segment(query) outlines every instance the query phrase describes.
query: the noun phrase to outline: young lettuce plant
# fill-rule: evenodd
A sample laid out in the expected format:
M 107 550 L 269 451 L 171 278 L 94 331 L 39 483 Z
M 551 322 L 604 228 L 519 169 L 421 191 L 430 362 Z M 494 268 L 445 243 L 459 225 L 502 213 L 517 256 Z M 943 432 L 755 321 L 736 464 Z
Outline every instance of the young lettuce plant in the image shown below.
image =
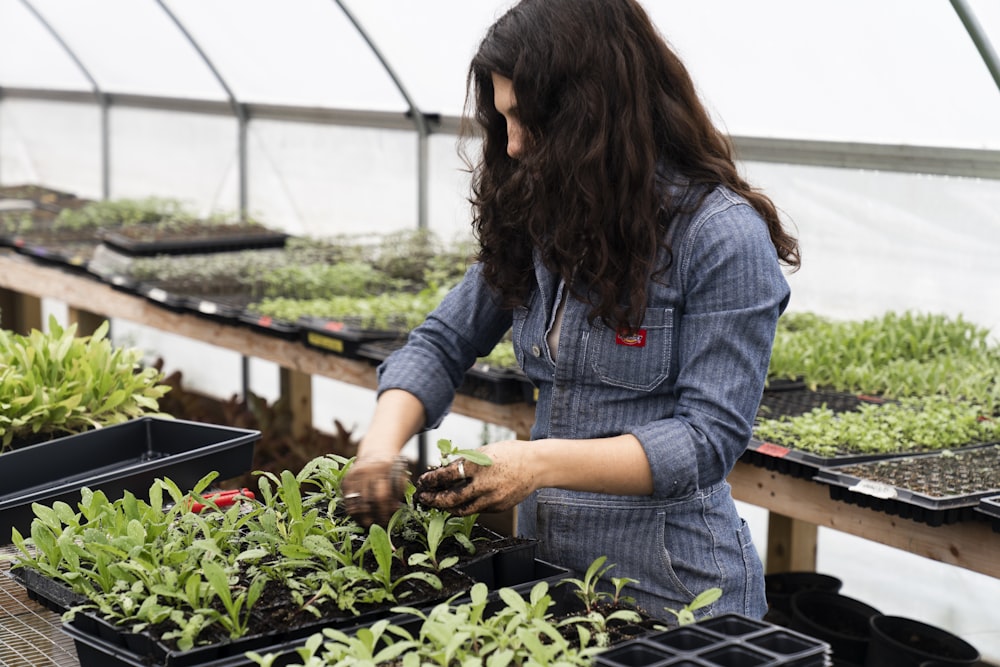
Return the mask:
M 696 622 L 694 611 L 710 605 L 719 599 L 724 592 L 718 587 L 714 587 L 705 590 L 699 594 L 687 605 L 679 610 L 664 607 L 664 609 L 674 615 L 680 625 L 687 625 Z
M 478 465 L 483 466 L 488 466 L 492 465 L 492 460 L 486 455 L 475 449 L 459 449 L 451 440 L 445 439 L 439 439 L 437 443 L 441 458 L 442 465 L 446 465 L 457 459 L 462 458 Z
M 636 580 L 628 578 L 611 578 L 615 593 L 599 590 L 598 586 L 601 580 L 608 571 L 613 568 L 614 564 L 605 565 L 607 556 L 600 556 L 591 563 L 582 579 L 576 578 L 568 578 L 560 581 L 558 585 L 570 585 L 575 586 L 574 594 L 581 600 L 588 614 L 595 611 L 601 603 L 616 607 L 634 602 L 632 598 L 622 595 L 623 588 L 630 583 L 636 583 Z
M 413 579 L 420 580 L 439 591 L 442 587 L 441 579 L 431 572 L 419 570 L 409 572 L 397 578 L 393 576 L 392 565 L 396 557 L 386 529 L 374 523 L 369 529 L 368 537 L 358 554 L 358 558 L 363 557 L 366 551 L 370 551 L 376 562 L 376 568 L 371 572 L 372 578 L 383 586 L 384 594 L 383 599 L 395 600 L 395 590 L 402 582 Z
M 372 626 L 370 633 L 352 635 L 329 628 L 308 638 L 303 646 L 297 650 L 299 662 L 294 662 L 289 666 L 322 667 L 333 665 L 363 665 L 392 664 L 404 667 L 470 665 L 493 667 L 545 666 L 584 667 L 592 664 L 601 647 L 570 642 L 561 632 L 555 620 L 548 611 L 552 601 L 546 582 L 538 582 L 526 600 L 515 589 L 501 588 L 496 592 L 504 605 L 491 614 L 486 613 L 487 604 L 493 601 L 485 584 L 475 583 L 468 595 L 469 602 L 456 604 L 457 596 L 427 611 L 406 607 L 397 607 L 393 611 L 411 616 L 420 622 L 419 628 L 413 631 L 411 624 L 396 625 L 386 618 Z M 250 652 L 247 657 L 263 667 L 275 665 L 280 656 L 273 654 L 261 655 Z

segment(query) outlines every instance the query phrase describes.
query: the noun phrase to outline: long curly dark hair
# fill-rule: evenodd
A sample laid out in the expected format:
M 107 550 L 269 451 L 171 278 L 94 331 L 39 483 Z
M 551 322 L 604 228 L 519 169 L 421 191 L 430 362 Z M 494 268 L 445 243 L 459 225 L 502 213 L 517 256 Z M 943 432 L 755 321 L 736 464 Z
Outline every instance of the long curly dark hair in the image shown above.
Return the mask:
M 799 264 L 798 241 L 784 229 L 772 200 L 749 185 L 736 171 L 731 143 L 713 124 L 697 94 L 689 74 L 636 0 L 523 0 L 492 24 L 471 63 L 468 76 L 467 114 L 479 127 L 465 127 L 463 153 L 472 175 L 473 228 L 479 242 L 484 276 L 508 308 L 527 303 L 533 279 L 532 252 L 537 249 L 548 268 L 563 277 L 575 295 L 591 304 L 590 316 L 616 328 L 638 329 L 645 311 L 648 282 L 666 269 L 655 264 L 671 220 L 680 212 L 682 196 L 671 196 L 658 182 L 658 169 L 704 193 L 721 184 L 745 197 L 766 221 L 780 261 L 796 269 Z M 519 120 L 528 138 L 517 160 L 507 156 L 506 120 L 494 107 L 493 72 L 512 80 Z M 480 155 L 471 160 L 465 149 L 473 136 L 482 138 Z

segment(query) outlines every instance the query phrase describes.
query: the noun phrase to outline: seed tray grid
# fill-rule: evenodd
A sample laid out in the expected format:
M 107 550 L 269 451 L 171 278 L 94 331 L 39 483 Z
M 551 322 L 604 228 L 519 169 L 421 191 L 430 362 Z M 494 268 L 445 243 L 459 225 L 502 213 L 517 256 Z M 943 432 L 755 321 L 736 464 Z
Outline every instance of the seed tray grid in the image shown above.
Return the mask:
M 60 615 L 29 599 L 26 590 L 8 576 L 9 562 L 0 560 L 0 665 L 7 667 L 76 667 L 80 666 L 74 641 L 62 631 L 62 623 Z M 12 545 L 0 546 L 0 556 L 12 555 L 17 552 Z

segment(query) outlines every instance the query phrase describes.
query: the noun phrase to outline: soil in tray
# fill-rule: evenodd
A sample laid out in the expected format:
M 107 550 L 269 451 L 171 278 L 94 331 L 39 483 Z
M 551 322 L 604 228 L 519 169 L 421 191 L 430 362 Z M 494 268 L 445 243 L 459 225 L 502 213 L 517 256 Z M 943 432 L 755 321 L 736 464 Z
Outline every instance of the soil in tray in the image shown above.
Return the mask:
M 965 495 L 1000 489 L 1000 444 L 951 452 L 943 452 L 939 454 L 898 458 L 846 466 L 837 466 L 836 471 L 841 474 L 878 482 L 931 497 L 943 497 Z

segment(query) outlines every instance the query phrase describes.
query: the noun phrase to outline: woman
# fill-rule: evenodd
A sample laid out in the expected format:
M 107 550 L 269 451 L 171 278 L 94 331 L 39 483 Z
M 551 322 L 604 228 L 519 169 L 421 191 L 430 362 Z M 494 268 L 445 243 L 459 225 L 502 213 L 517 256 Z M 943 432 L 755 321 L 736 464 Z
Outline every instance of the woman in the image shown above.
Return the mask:
M 712 124 L 685 69 L 635 0 L 522 0 L 487 30 L 469 72 L 470 104 L 482 131 L 481 155 L 473 166 L 472 197 L 479 260 L 439 307 L 379 369 L 379 395 L 372 425 L 360 444 L 357 461 L 342 484 L 352 513 L 364 523 L 384 522 L 398 505 L 400 482 L 395 457 L 411 435 L 440 423 L 466 370 L 511 330 L 519 363 L 539 391 L 531 441 L 497 441 L 481 448 L 493 465 L 480 467 L 468 461 L 426 473 L 421 502 L 462 514 L 518 508 L 518 534 L 539 539 L 539 557 L 582 572 L 600 555 L 616 566 L 611 575 L 637 580 L 628 590 L 639 605 L 654 614 L 683 607 L 705 588 L 720 587 L 724 596 L 705 613 L 733 612 L 761 618 L 766 611 L 762 568 L 745 523 L 738 514 L 725 478 L 748 442 L 764 384 L 776 323 L 790 296 L 780 263 L 798 267 L 798 242 L 783 228 L 773 203 L 738 176 L 727 140 Z

